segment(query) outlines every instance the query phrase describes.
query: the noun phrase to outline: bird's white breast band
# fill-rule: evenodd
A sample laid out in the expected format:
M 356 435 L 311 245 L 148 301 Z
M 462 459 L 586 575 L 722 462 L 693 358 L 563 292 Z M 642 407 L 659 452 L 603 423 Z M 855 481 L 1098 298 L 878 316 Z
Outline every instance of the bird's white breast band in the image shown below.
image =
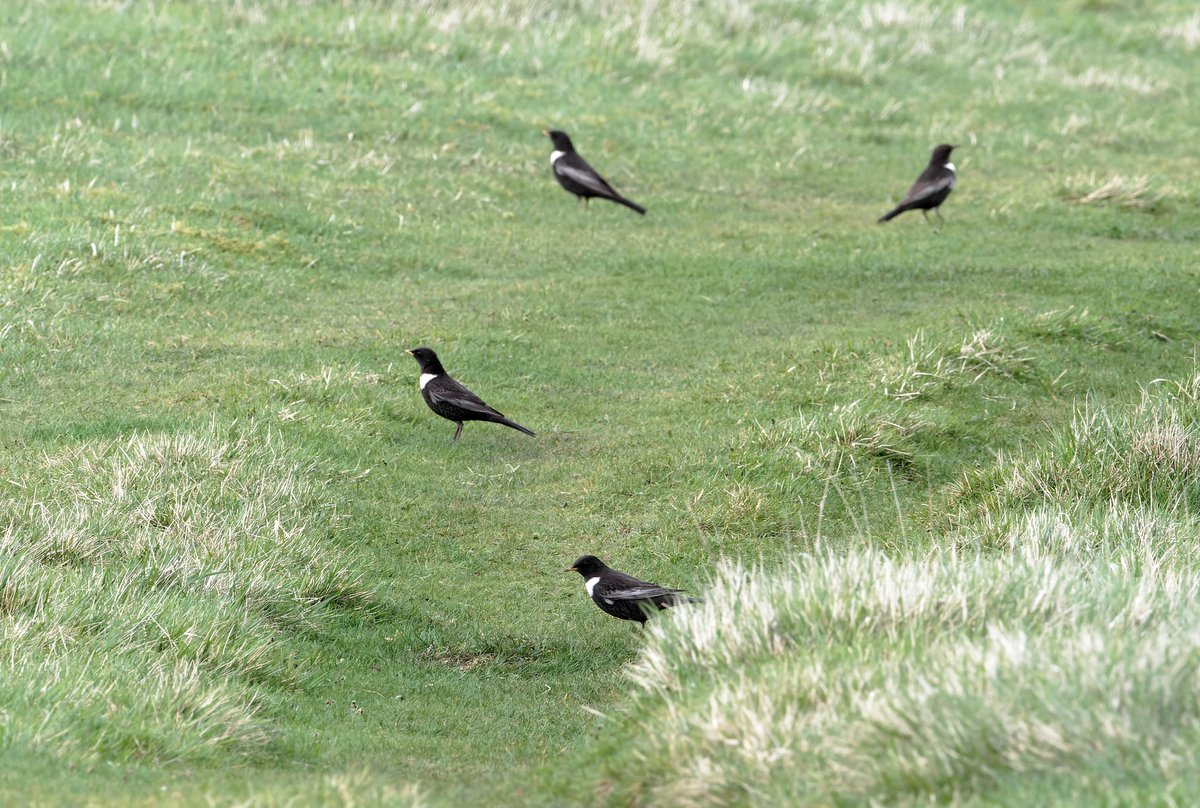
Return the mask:
M 593 596 L 593 591 L 600 580 L 599 575 L 585 580 L 585 588 L 589 597 Z
M 428 383 L 436 377 L 436 374 L 422 373 L 419 379 L 419 389 L 423 390 Z
M 552 166 L 556 163 L 556 161 L 562 157 L 565 153 L 561 151 L 556 150 L 552 152 L 550 158 L 550 162 Z

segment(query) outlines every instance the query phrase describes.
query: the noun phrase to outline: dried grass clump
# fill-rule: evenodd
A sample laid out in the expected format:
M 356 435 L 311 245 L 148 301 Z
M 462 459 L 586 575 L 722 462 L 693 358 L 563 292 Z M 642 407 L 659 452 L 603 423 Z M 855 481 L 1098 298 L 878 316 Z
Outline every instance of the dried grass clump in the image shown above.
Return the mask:
M 1113 175 L 1101 181 L 1093 173 L 1069 178 L 1066 183 L 1065 198 L 1078 204 L 1114 204 L 1120 207 L 1147 210 L 1157 208 L 1163 201 L 1179 196 L 1179 191 L 1172 185 L 1159 183 L 1146 176 L 1133 176 Z

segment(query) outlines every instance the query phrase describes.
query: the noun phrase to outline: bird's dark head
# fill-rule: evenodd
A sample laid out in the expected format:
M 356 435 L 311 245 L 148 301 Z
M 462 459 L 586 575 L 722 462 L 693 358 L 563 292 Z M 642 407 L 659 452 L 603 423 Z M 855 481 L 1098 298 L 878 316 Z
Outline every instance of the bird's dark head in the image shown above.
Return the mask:
M 569 153 L 574 151 L 573 145 L 568 135 L 564 132 L 560 130 L 548 130 L 543 132 L 551 139 L 556 150 Z
M 566 571 L 576 571 L 586 579 L 597 575 L 605 569 L 607 569 L 606 565 L 598 558 L 592 555 L 585 555 L 578 558 Z
M 939 165 L 943 165 L 949 162 L 951 153 L 958 146 L 947 144 L 939 144 L 934 150 L 930 162 Z
M 404 351 L 417 359 L 422 371 L 439 375 L 445 372 L 436 353 L 431 348 L 423 346 Z

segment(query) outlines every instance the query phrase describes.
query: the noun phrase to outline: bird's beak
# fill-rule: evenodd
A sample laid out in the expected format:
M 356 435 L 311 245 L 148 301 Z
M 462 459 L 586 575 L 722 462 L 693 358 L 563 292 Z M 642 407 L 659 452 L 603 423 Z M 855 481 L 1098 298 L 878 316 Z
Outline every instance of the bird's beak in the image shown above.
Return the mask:
M 413 354 L 412 350 L 407 350 L 407 349 L 403 352 L 409 355 L 413 355 Z
M 548 130 L 542 130 L 542 134 L 545 136 L 549 136 L 549 134 Z
M 577 571 L 577 568 L 574 566 L 569 567 L 563 571 L 569 571 L 567 572 L 573 571 Z

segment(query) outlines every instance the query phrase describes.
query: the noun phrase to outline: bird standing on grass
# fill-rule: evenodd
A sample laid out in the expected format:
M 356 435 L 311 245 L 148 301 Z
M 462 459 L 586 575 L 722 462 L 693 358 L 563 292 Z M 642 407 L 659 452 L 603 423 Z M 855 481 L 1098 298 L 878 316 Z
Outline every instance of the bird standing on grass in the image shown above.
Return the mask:
M 464 386 L 447 374 L 435 352 L 426 346 L 405 351 L 414 357 L 420 365 L 419 388 L 426 403 L 434 413 L 457 424 L 453 440 L 458 441 L 466 421 L 487 421 L 501 424 L 535 437 L 534 432 L 509 419 L 488 405 Z
M 942 143 L 934 149 L 929 164 L 913 184 L 900 204 L 879 219 L 880 223 L 888 221 L 906 211 L 916 209 L 921 210 L 927 221 L 928 216 L 927 211 L 931 209 L 942 219 L 939 209 L 956 185 L 956 172 L 954 164 L 950 160 L 950 154 L 956 146 Z
M 611 569 L 596 556 L 585 555 L 578 558 L 566 571 L 577 571 L 584 579 L 586 591 L 596 605 L 603 611 L 617 618 L 645 623 L 649 612 L 656 608 L 660 610 L 681 603 L 699 603 L 700 599 L 687 597 L 681 590 L 666 588 L 654 583 L 642 581 L 622 572 Z
M 568 135 L 560 130 L 543 131 L 553 141 L 554 149 L 550 159 L 554 175 L 562 187 L 584 201 L 585 207 L 590 198 L 597 197 L 616 202 L 644 215 L 647 209 L 617 193 L 576 151 Z

